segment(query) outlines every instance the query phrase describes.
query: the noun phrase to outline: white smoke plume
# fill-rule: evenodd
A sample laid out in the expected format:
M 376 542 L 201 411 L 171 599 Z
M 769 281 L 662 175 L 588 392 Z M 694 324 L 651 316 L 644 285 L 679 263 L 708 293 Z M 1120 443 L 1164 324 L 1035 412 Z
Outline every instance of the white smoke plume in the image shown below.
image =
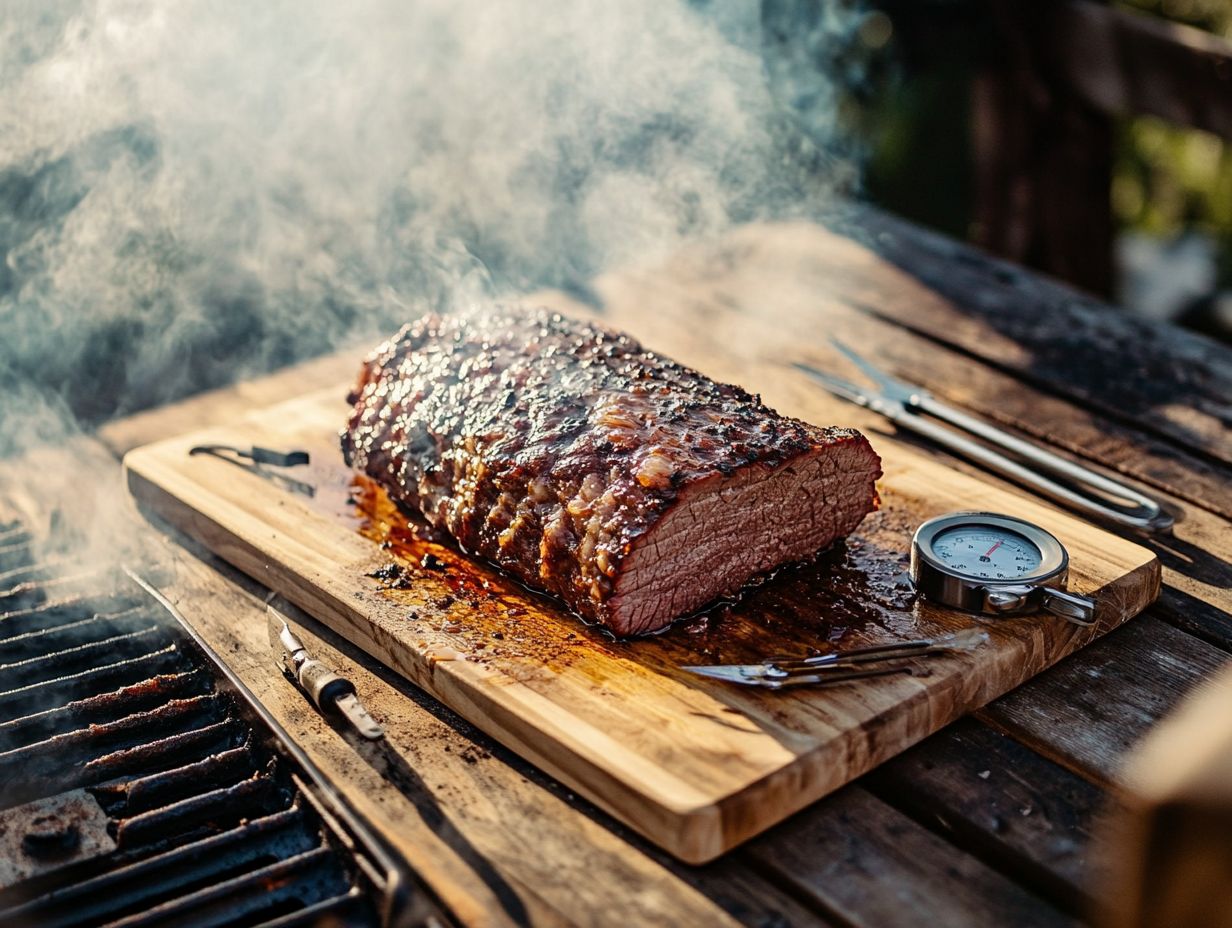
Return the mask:
M 549 285 L 579 287 L 600 268 L 652 260 L 681 241 L 717 234 L 737 220 L 816 209 L 853 172 L 802 138 L 771 91 L 759 51 L 759 8 L 753 0 L 690 4 L 681 0 L 581 0 L 554 4 L 523 0 L 7 0 L 0 12 L 0 380 L 11 402 L 17 391 L 38 393 L 43 408 L 66 409 L 87 422 L 99 420 L 384 331 L 424 310 Z M 0 400 L 0 454 L 14 448 L 14 403 Z M 810 124 L 830 125 L 835 95 L 822 94 Z M 821 27 L 840 35 L 856 16 L 830 11 Z

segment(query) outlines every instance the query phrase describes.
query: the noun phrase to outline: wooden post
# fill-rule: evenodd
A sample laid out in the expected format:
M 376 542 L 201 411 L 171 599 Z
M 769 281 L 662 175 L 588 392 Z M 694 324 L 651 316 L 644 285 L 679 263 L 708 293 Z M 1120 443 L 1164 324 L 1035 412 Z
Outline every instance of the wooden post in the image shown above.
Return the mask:
M 1123 774 L 1127 810 L 1125 819 L 1110 826 L 1105 845 L 1114 863 L 1105 893 L 1109 908 L 1107 923 L 1111 928 L 1230 928 L 1232 924 L 1232 672 L 1230 668 L 1208 685 L 1150 735 L 1132 757 Z
M 1059 63 L 1056 32 L 1065 4 L 1052 0 L 1028 5 L 1017 0 L 992 0 L 989 12 L 997 40 L 974 78 L 972 88 L 972 136 L 975 195 L 973 236 L 977 244 L 999 255 L 1042 270 L 1099 295 L 1109 296 L 1113 285 L 1112 245 L 1113 226 L 1110 202 L 1112 129 L 1110 118 L 1074 92 Z

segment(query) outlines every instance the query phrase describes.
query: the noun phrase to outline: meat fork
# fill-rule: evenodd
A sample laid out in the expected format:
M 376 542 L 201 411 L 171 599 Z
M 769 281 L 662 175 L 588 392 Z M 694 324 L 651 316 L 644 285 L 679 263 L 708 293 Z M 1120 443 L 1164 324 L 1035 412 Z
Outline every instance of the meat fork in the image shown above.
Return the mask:
M 973 628 L 929 638 L 839 651 L 805 658 L 771 657 L 757 663 L 738 665 L 685 666 L 681 668 L 696 674 L 735 683 L 775 690 L 800 686 L 824 685 L 901 673 L 913 674 L 913 665 L 901 661 L 914 658 L 935 656 L 955 651 L 972 650 L 988 640 L 988 632 Z M 877 665 L 896 661 L 888 666 Z
M 898 426 L 933 441 L 993 471 L 1033 489 L 1054 500 L 1115 523 L 1143 531 L 1162 532 L 1171 528 L 1174 519 L 1154 500 L 1120 483 L 1032 444 L 939 401 L 922 388 L 890 376 L 833 337 L 829 342 L 876 385 L 869 390 L 798 361 L 793 365 L 835 395 L 885 416 Z M 1008 453 L 1004 454 L 964 436 L 958 431 L 942 427 L 935 420 L 941 420 Z

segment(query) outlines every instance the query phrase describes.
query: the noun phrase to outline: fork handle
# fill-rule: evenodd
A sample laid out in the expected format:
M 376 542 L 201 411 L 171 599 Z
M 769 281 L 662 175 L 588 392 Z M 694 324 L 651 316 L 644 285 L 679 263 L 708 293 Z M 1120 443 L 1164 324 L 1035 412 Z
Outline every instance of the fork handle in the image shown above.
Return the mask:
M 865 670 L 855 670 L 846 672 L 829 674 L 820 673 L 806 674 L 795 674 L 780 678 L 769 678 L 759 681 L 759 685 L 767 689 L 776 690 L 808 686 L 825 686 L 855 680 L 879 677 L 897 674 L 913 675 L 915 671 L 908 665 Z
M 894 417 L 896 424 L 946 447 L 971 460 L 1034 489 L 1047 497 L 1103 519 L 1141 531 L 1160 532 L 1171 527 L 1173 520 L 1156 501 L 1120 483 L 1038 447 L 974 417 L 939 402 L 927 394 L 921 394 L 915 399 L 912 407 L 979 437 L 1032 463 L 1039 470 L 1034 470 L 1013 459 L 919 415 L 910 412 Z M 1099 491 L 1134 504 L 1124 507 L 1101 501 L 1049 478 L 1045 473 L 1067 478 L 1092 491 Z
M 884 645 L 872 646 L 833 652 L 801 658 L 787 657 L 772 657 L 765 659 L 765 663 L 787 672 L 793 672 L 800 669 L 819 670 L 900 659 L 927 655 L 947 650 L 930 639 Z

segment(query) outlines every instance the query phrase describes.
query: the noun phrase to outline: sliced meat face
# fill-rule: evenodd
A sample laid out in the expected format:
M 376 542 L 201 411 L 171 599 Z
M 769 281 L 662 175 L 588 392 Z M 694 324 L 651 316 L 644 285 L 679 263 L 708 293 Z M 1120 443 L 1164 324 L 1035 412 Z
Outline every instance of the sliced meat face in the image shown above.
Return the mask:
M 690 614 L 719 598 L 736 593 L 749 580 L 782 565 L 809 559 L 855 529 L 869 510 L 869 487 L 875 477 L 861 443 L 853 442 L 808 452 L 776 468 L 749 465 L 730 477 L 700 481 L 684 490 L 678 503 L 632 546 L 609 603 L 608 624 L 621 636 L 654 631 L 677 616 Z

